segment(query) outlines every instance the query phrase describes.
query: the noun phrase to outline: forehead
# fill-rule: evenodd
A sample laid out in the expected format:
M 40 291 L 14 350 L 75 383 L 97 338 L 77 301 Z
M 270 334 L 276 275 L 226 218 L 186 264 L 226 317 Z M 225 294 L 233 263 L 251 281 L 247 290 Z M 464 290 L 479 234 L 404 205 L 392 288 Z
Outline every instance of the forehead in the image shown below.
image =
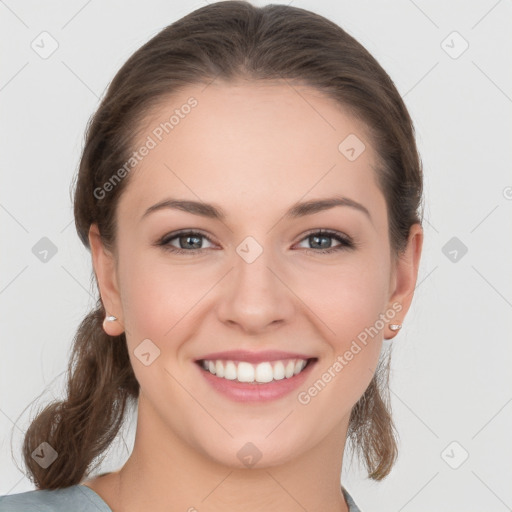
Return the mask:
M 280 208 L 299 201 L 330 195 L 335 192 L 360 202 L 382 204 L 384 200 L 377 185 L 375 173 L 377 158 L 368 138 L 366 127 L 336 102 L 313 88 L 284 81 L 260 82 L 214 83 L 190 86 L 159 103 L 141 123 L 134 150 L 145 145 L 151 148 L 137 163 L 130 175 L 130 183 L 121 197 L 119 211 L 122 216 L 141 216 L 143 210 L 167 195 L 227 205 L 224 209 L 229 213 L 230 209 Z

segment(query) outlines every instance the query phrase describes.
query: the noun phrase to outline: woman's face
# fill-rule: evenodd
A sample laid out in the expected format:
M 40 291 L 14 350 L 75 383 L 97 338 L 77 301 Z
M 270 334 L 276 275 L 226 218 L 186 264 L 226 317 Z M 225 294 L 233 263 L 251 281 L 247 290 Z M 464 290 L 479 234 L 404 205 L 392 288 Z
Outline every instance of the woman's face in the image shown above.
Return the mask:
M 159 452 L 173 449 L 163 439 L 172 439 L 215 461 L 234 467 L 276 465 L 304 454 L 315 447 L 343 443 L 351 409 L 367 388 L 378 362 L 383 337 L 392 337 L 389 325 L 402 322 L 412 297 L 421 241 L 419 234 L 402 259 L 395 260 L 390 247 L 386 201 L 376 182 L 377 157 L 361 124 L 316 90 L 282 82 L 213 84 L 189 87 L 162 104 L 156 114 L 146 119 L 135 148 L 137 161 L 117 207 L 117 261 L 101 256 L 94 245 L 95 265 L 107 313 L 114 314 L 125 331 L 133 370 L 141 387 L 138 427 Z M 170 200 L 190 202 L 180 207 L 151 207 Z

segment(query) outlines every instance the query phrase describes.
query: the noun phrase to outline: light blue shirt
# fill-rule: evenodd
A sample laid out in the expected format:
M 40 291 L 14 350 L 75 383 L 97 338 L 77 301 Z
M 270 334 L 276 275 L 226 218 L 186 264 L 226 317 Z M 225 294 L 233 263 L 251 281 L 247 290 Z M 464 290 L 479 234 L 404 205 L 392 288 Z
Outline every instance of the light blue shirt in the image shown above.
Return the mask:
M 0 497 L 0 512 L 113 512 L 110 508 L 96 492 L 86 486 L 77 484 L 66 488 L 51 490 L 34 490 Z M 361 512 L 347 491 L 342 487 L 343 493 L 349 507 L 349 512 Z

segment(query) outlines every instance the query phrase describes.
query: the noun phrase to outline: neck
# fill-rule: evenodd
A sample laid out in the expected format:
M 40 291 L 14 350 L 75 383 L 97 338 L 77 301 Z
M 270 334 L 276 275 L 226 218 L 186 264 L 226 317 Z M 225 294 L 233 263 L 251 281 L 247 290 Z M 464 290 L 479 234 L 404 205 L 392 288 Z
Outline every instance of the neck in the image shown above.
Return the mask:
M 154 419 L 141 423 L 141 419 L 149 417 L 147 410 L 141 415 L 141 408 L 148 407 L 140 397 L 137 430 L 133 451 L 126 463 L 115 475 L 115 499 L 111 507 L 114 512 L 129 512 L 143 510 L 163 511 L 180 510 L 189 512 L 239 510 L 246 512 L 266 511 L 270 509 L 285 512 L 303 509 L 309 512 L 349 512 L 341 490 L 340 477 L 348 420 L 324 438 L 320 444 L 288 461 L 268 467 L 236 468 L 218 463 L 206 454 L 200 452 Z

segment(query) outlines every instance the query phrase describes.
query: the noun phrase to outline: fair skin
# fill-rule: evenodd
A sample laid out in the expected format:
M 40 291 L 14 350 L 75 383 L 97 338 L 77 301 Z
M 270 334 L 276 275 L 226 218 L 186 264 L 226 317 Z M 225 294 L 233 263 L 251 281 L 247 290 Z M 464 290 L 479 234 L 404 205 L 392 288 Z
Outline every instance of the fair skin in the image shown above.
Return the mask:
M 188 510 L 217 512 L 221 510 L 348 511 L 339 483 L 350 411 L 367 388 L 377 365 L 383 339 L 395 336 L 388 324 L 401 324 L 410 305 L 416 281 L 423 237 L 420 225 L 412 226 L 406 251 L 398 258 L 390 247 L 385 199 L 377 184 L 374 168 L 377 159 L 362 125 L 315 89 L 279 83 L 240 82 L 235 84 L 215 83 L 188 87 L 163 103 L 158 115 L 145 120 L 140 142 L 193 95 L 199 103 L 136 167 L 118 205 L 117 258 L 104 249 L 95 224 L 89 234 L 94 267 L 106 312 L 119 320 L 103 324 L 111 336 L 125 332 L 132 366 L 140 386 L 137 431 L 133 452 L 121 470 L 84 482 L 104 499 L 114 512 Z M 194 360 L 208 353 L 242 348 L 249 351 L 278 350 L 309 355 L 317 359 L 301 387 L 273 401 L 238 402 L 213 389 Z M 306 404 L 298 403 L 298 393 L 309 389 L 366 328 L 375 325 L 379 315 L 393 308 L 398 303 L 402 309 Z M 166 207 L 141 218 L 147 208 L 169 197 L 214 204 L 227 215 L 221 220 Z M 283 215 L 295 203 L 336 196 L 352 199 L 366 209 L 345 205 L 294 218 Z M 321 229 L 337 231 L 354 241 L 355 246 L 323 255 L 310 235 Z M 355 161 L 349 161 L 337 147 L 351 132 L 363 140 L 367 148 Z M 175 254 L 155 245 L 163 236 L 182 229 L 198 230 L 209 238 L 167 238 L 170 246 L 190 251 L 186 254 Z M 161 354 L 146 367 L 133 352 L 145 338 L 159 348 Z M 264 251 L 251 264 L 239 255 L 236 248 L 250 235 Z M 262 455 L 255 465 L 247 468 L 236 454 L 250 441 Z M 316 235 L 333 247 L 341 243 L 330 235 Z

